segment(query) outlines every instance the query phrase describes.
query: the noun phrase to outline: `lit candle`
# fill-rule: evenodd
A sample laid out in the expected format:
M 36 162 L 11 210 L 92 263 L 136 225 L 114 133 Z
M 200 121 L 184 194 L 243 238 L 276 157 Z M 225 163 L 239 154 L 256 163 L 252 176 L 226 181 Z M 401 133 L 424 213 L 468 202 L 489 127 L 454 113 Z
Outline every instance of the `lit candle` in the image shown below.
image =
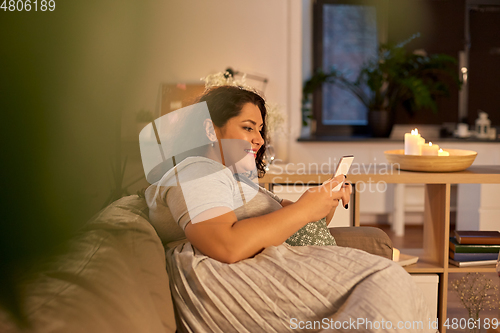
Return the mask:
M 400 257 L 400 251 L 398 249 L 394 248 L 393 249 L 393 255 L 392 257 L 393 261 L 398 262 Z
M 449 152 L 446 151 L 442 151 L 444 150 L 440 148 L 438 152 L 438 156 L 449 156 Z
M 425 144 L 421 146 L 422 155 L 433 156 L 438 156 L 439 146 L 437 145 L 433 145 L 432 142 L 429 142 L 429 145 Z
M 418 129 L 415 128 L 415 129 L 410 132 L 412 133 L 405 133 L 404 141 L 404 145 L 405 149 L 404 148 L 405 155 L 421 155 L 421 144 L 426 141 L 418 133 Z

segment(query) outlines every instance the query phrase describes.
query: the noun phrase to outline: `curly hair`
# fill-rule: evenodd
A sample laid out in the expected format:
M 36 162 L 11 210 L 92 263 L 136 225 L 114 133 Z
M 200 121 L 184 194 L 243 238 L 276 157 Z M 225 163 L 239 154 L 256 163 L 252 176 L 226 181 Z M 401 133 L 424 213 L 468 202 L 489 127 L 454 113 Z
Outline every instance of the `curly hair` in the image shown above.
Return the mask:
M 197 98 L 196 103 L 206 102 L 208 107 L 211 118 L 214 125 L 220 128 L 224 126 L 228 120 L 240 114 L 244 104 L 251 103 L 255 105 L 259 108 L 264 123 L 260 132 L 264 142 L 257 153 L 255 160 L 259 178 L 264 176 L 265 172 L 265 165 L 263 159 L 266 147 L 267 139 L 267 134 L 266 117 L 267 111 L 264 98 L 257 93 L 237 86 L 217 86 L 206 90 L 202 95 Z

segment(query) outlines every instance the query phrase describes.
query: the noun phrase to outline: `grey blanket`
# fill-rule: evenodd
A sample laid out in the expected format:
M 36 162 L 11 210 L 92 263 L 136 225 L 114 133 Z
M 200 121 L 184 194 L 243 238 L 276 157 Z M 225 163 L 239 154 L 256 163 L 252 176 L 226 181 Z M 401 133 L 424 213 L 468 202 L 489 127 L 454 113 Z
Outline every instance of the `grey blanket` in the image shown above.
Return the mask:
M 179 332 L 367 332 L 432 332 L 429 328 L 430 316 L 421 292 L 404 269 L 391 261 L 359 250 L 333 246 L 319 246 L 293 247 L 286 244 L 267 248 L 255 257 L 232 264 L 221 263 L 202 254 L 188 242 L 177 246 L 166 253 L 172 295 L 176 304 L 176 317 Z
M 312 331 L 369 332 L 427 332 L 430 320 L 423 296 L 406 271 L 392 261 L 358 250 L 334 246 L 307 246 L 293 247 L 287 244 L 267 248 L 254 257 L 232 264 L 223 263 L 204 255 L 187 242 L 173 247 L 166 254 L 172 296 L 175 302 L 178 332 L 297 332 Z M 151 221 L 157 230 L 171 230 L 170 225 L 178 224 L 183 231 L 191 217 L 213 207 L 227 207 L 233 210 L 238 220 L 264 215 L 281 208 L 280 199 L 263 188 L 254 189 L 249 185 L 234 178 L 232 173 L 225 167 L 207 158 L 198 157 L 186 159 L 165 175 L 158 184 L 150 187 L 146 193 Z M 168 232 L 158 233 L 164 242 L 173 241 Z

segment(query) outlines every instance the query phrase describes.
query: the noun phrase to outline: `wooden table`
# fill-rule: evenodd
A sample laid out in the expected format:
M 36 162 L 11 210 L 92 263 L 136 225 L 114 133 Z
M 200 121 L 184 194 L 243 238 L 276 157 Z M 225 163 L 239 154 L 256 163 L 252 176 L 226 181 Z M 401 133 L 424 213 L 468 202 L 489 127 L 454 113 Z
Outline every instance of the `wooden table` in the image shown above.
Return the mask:
M 354 195 L 352 202 L 354 206 L 353 225 L 359 227 L 359 208 L 361 204 L 359 194 L 361 189 L 370 186 L 374 189 L 382 190 L 385 184 L 425 184 L 425 203 L 423 233 L 424 232 L 423 248 L 405 253 L 419 256 L 418 263 L 405 267 L 409 273 L 434 273 L 439 275 L 439 289 L 438 312 L 440 331 L 445 332 L 447 328 L 442 326 L 447 317 L 448 279 L 449 273 L 483 272 L 495 272 L 495 265 L 467 267 L 460 268 L 449 264 L 450 196 L 450 184 L 500 184 L 500 166 L 474 166 L 460 172 L 442 173 L 409 172 L 391 168 L 386 165 L 371 165 L 371 167 L 357 166 L 359 168 L 351 169 L 347 179 L 353 183 Z M 291 165 L 273 165 L 265 176 L 259 182 L 271 190 L 274 185 L 311 185 L 320 184 L 331 177 L 330 170 L 322 170 L 313 166 L 307 168 Z

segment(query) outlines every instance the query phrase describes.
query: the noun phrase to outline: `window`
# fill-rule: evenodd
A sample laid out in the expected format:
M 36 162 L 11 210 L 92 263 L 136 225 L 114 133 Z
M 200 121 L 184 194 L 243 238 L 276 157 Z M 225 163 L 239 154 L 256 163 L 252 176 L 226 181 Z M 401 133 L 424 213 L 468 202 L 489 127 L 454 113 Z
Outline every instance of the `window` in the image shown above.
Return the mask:
M 314 6 L 314 68 L 321 68 L 325 71 L 329 71 L 334 66 L 345 73 L 349 77 L 354 78 L 358 75 L 360 66 L 377 55 L 378 41 L 378 31 L 377 22 L 381 20 L 379 6 L 376 2 L 354 1 L 318 0 Z M 351 135 L 367 133 L 367 109 L 352 93 L 332 84 L 324 84 L 321 90 L 314 93 L 313 113 L 317 121 L 317 135 Z

